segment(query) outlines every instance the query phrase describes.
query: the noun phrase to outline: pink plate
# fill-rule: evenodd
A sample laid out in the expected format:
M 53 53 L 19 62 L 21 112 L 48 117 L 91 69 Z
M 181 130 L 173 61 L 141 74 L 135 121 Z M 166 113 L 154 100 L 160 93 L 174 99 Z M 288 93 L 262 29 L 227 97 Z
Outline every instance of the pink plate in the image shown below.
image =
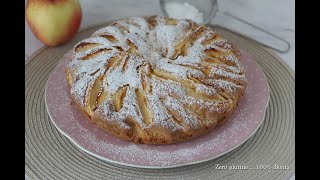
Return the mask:
M 189 141 L 171 145 L 146 145 L 136 144 L 118 139 L 118 138 L 103 131 L 87 120 L 83 114 L 79 111 L 75 105 L 71 105 L 71 99 L 69 89 L 65 76 L 65 67 L 68 61 L 68 54 L 61 60 L 47 81 L 45 97 L 48 113 L 53 123 L 59 131 L 81 149 L 90 154 L 100 159 L 110 162 L 134 167 L 149 168 L 164 168 L 175 167 L 203 162 L 219 157 L 229 152 L 242 144 L 254 134 L 262 123 L 269 98 L 269 89 L 265 75 L 256 62 L 248 53 L 242 51 L 242 56 L 241 60 L 246 70 L 248 82 L 247 89 L 243 97 L 241 97 L 238 107 L 229 120 L 224 123 L 208 134 Z

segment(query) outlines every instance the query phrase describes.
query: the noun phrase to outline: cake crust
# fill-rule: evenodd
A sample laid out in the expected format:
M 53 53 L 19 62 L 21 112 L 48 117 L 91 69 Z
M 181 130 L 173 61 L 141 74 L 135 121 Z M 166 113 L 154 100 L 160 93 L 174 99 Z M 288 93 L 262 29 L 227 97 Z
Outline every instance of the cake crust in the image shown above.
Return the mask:
M 229 117 L 235 109 L 240 97 L 244 93 L 247 82 L 244 69 L 240 62 L 240 52 L 235 46 L 208 27 L 198 25 L 192 21 L 153 16 L 147 19 L 136 17 L 126 18 L 115 22 L 97 31 L 90 37 L 79 42 L 72 50 L 72 57 L 66 68 L 66 77 L 69 85 L 72 98 L 79 108 L 88 118 L 92 122 L 107 132 L 128 141 L 146 144 L 170 144 L 195 138 L 209 132 Z

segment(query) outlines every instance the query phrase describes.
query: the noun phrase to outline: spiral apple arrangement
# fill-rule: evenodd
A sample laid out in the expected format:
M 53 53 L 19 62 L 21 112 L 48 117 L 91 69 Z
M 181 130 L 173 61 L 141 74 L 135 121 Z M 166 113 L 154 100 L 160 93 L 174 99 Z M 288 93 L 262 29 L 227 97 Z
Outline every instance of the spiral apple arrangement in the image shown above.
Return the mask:
M 80 26 L 82 17 L 82 12 L 80 4 L 78 0 L 28 0 L 26 7 L 26 19 L 29 26 L 33 34 L 43 43 L 49 46 L 56 46 L 64 43 L 72 39 L 77 32 Z

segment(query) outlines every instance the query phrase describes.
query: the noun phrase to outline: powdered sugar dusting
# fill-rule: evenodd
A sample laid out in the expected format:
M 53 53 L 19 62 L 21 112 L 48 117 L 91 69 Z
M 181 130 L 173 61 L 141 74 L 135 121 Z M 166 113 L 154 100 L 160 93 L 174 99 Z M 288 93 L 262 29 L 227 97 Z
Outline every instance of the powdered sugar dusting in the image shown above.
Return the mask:
M 196 87 L 196 91 L 202 94 L 204 94 L 208 96 L 217 96 L 217 94 L 216 90 L 212 88 L 209 86 L 201 84 L 202 85 L 197 85 Z
M 153 17 L 154 25 L 140 17 L 132 17 L 115 22 L 110 25 L 95 32 L 92 37 L 79 42 L 73 50 L 72 59 L 67 65 L 68 75 L 71 80 L 71 93 L 77 104 L 84 108 L 88 104 L 87 97 L 90 93 L 94 82 L 99 78 L 103 80 L 101 89 L 105 90 L 109 96 L 94 110 L 94 115 L 98 116 L 106 121 L 115 122 L 124 128 L 129 128 L 125 122 L 129 117 L 135 120 L 142 129 L 154 127 L 161 127 L 171 132 L 181 130 L 202 128 L 197 115 L 191 107 L 197 107 L 209 120 L 213 118 L 212 114 L 220 114 L 228 112 L 234 102 L 244 91 L 246 84 L 246 79 L 243 69 L 236 55 L 232 53 L 232 45 L 220 37 L 208 27 L 199 26 L 188 20 L 177 20 L 170 22 L 164 17 Z M 152 122 L 147 126 L 137 104 L 137 97 L 135 93 L 138 90 L 142 92 L 147 101 L 149 111 L 152 117 Z M 205 51 L 208 47 L 216 49 L 224 60 L 231 63 L 227 64 L 218 64 L 210 62 L 205 62 Z M 115 111 L 114 95 L 123 87 L 127 87 L 120 111 Z M 76 47 L 94 43 L 91 48 L 79 52 Z M 219 93 L 227 92 L 231 99 L 224 99 Z M 187 106 L 189 110 L 184 110 Z
M 137 72 L 136 73 L 136 69 L 140 64 L 143 60 L 136 56 L 129 56 L 129 58 L 127 64 L 127 70 L 123 72 L 121 68 L 117 68 L 113 71 L 108 74 L 107 73 L 107 78 L 106 78 L 108 86 L 108 91 L 110 94 L 114 94 L 119 88 L 124 86 L 128 84 L 130 88 L 135 89 L 141 87 L 141 81 Z
M 169 108 L 176 112 L 176 113 L 180 115 L 183 120 L 183 126 L 184 126 L 188 129 L 192 129 L 200 127 L 200 123 L 194 115 L 190 114 L 180 105 L 179 101 L 169 96 L 169 97 L 165 99 L 164 104 Z
M 215 77 L 213 76 L 217 75 L 228 78 L 234 80 L 236 80 L 246 82 L 246 78 L 244 74 L 241 75 L 233 73 L 228 72 L 220 68 L 213 67 L 212 66 L 211 71 L 209 76 Z

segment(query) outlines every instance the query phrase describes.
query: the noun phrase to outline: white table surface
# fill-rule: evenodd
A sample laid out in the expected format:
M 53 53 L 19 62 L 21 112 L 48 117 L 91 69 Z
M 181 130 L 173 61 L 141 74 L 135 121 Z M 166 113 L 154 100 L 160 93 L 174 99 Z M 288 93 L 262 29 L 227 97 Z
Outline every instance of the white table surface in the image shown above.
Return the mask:
M 219 10 L 228 12 L 267 30 L 277 35 L 290 42 L 291 49 L 286 53 L 281 53 L 275 52 L 295 71 L 295 2 L 291 0 L 218 0 L 219 6 Z M 157 0 L 110 0 L 106 1 L 96 0 L 80 0 L 83 14 L 80 29 L 82 29 L 88 26 L 114 19 L 118 19 L 124 17 L 132 16 L 161 14 L 159 3 Z M 247 27 L 242 25 L 242 24 L 224 16 L 218 16 L 212 20 L 215 23 L 234 29 L 248 35 L 252 35 L 257 34 L 259 40 L 268 40 L 269 38 L 258 33 Z M 44 46 L 31 32 L 26 22 L 25 24 L 25 60 L 41 47 Z M 289 180 L 294 180 L 295 176 L 293 175 Z

